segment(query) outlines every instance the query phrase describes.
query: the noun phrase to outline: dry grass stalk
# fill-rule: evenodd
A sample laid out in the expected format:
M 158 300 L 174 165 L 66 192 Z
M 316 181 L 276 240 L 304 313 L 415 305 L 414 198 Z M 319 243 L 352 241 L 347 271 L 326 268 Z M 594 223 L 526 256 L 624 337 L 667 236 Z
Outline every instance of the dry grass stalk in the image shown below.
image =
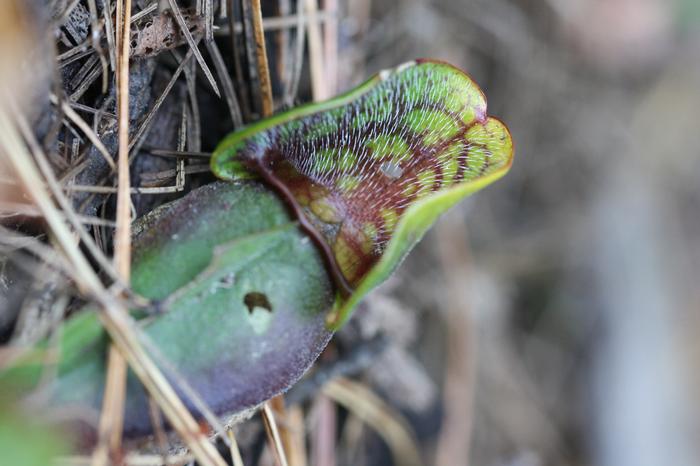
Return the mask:
M 197 46 L 197 43 L 193 37 L 181 12 L 176 0 L 168 0 L 171 9 L 191 50 L 194 54 L 196 59 L 215 93 L 220 98 L 220 93 L 215 80 L 210 70 Z
M 197 423 L 177 395 L 173 388 L 149 356 L 140 342 L 144 337 L 129 314 L 127 305 L 104 287 L 89 263 L 78 247 L 71 232 L 46 191 L 42 180 L 7 111 L 7 107 L 0 107 L 0 144 L 9 163 L 14 169 L 29 195 L 41 211 L 59 246 L 76 271 L 72 277 L 81 290 L 96 301 L 104 311 L 98 315 L 108 333 L 148 391 L 156 400 L 173 427 L 190 448 L 194 455 L 202 465 L 224 466 L 225 462 L 200 429 Z
M 69 200 L 65 195 L 60 184 L 56 178 L 52 169 L 43 151 L 36 140 L 28 124 L 21 114 L 17 112 L 18 117 L 15 122 L 30 148 L 40 171 L 46 181 L 46 184 L 50 190 L 53 197 L 59 205 L 60 210 L 56 210 L 57 215 L 65 217 L 71 225 L 96 262 L 101 266 L 103 271 L 113 280 L 123 288 L 127 287 L 119 276 L 111 263 L 89 235 L 82 227 L 81 218 L 74 211 Z
M 286 430 L 289 436 L 288 458 L 290 466 L 305 466 L 309 464 L 308 461 L 305 440 L 305 427 L 304 412 L 301 406 L 297 405 L 288 406 L 286 415 L 287 425 Z
M 271 444 L 278 466 L 289 466 L 280 434 L 273 410 L 270 406 L 270 402 L 263 403 L 262 416 L 267 434 Z
M 149 111 L 137 130 L 129 143 L 129 149 L 131 153 L 136 153 L 140 147 L 147 132 L 152 122 L 154 117 L 173 87 L 180 75 L 186 67 L 190 59 L 194 52 L 190 49 L 177 67 L 166 86 L 155 102 L 153 106 Z
M 219 48 L 213 40 L 206 40 L 206 45 L 210 55 L 214 62 L 217 73 L 221 81 L 232 122 L 236 128 L 242 126 L 243 122 L 241 111 L 231 78 L 227 69 Z
M 118 31 L 116 44 L 117 70 L 117 107 L 118 129 L 118 185 L 114 247 L 114 263 L 120 278 L 126 283 L 130 283 L 131 245 L 131 216 L 129 154 L 129 57 L 130 37 L 131 0 L 117 0 L 117 25 Z M 104 395 L 98 434 L 98 442 L 93 454 L 92 466 L 107 465 L 109 456 L 116 457 L 121 446 L 126 388 L 127 362 L 114 345 L 110 345 Z
M 109 457 L 113 458 L 118 455 L 121 443 L 126 385 L 127 363 L 115 346 L 111 345 L 108 352 L 107 367 L 107 373 L 105 377 L 105 389 L 98 430 L 98 442 L 92 453 L 92 466 L 106 465 L 110 463 Z
M 87 136 L 91 143 L 93 143 L 113 171 L 117 171 L 117 167 L 107 149 L 94 131 L 90 127 L 73 109 L 70 104 L 64 101 L 60 101 L 60 106 L 65 115 Z M 59 105 L 59 99 L 53 94 L 49 97 L 54 105 Z
M 262 116 L 265 117 L 271 116 L 274 108 L 273 103 L 271 82 L 263 27 L 262 22 L 262 16 L 260 0 L 251 0 L 252 12 L 252 21 L 253 33 L 255 44 L 255 52 L 260 84 L 260 89 L 262 101 Z
M 168 448 L 169 444 L 163 421 L 162 413 L 153 398 L 148 397 L 149 416 L 154 434 L 155 444 L 164 460 L 167 456 Z
M 226 432 L 228 440 L 229 440 L 230 448 L 229 448 L 232 460 L 233 466 L 244 466 L 240 451 L 234 434 L 231 428 L 228 428 Z
M 280 419 L 279 425 L 279 429 L 282 448 L 286 456 L 289 466 L 305 466 L 307 461 L 299 459 L 307 457 L 306 456 L 303 440 L 303 434 L 304 428 L 303 423 L 303 414 L 299 414 L 302 418 L 301 422 L 297 421 L 295 425 L 290 415 L 292 410 L 287 409 L 283 395 L 279 395 L 269 400 L 267 404 L 271 409 L 275 416 Z M 301 442 L 296 439 L 300 433 L 302 435 Z
M 131 0 L 116 0 L 116 15 L 110 15 L 110 1 L 104 1 L 103 18 L 97 17 L 94 0 L 89 0 L 92 36 L 62 55 L 62 60 L 76 60 L 88 56 L 88 66 L 79 67 L 81 75 L 70 98 L 79 99 L 101 72 L 106 83 L 110 69 L 117 73 L 117 111 L 115 116 L 105 112 L 106 103 L 98 108 L 52 96 L 52 101 L 72 124 L 80 130 L 98 150 L 116 174 L 116 184 L 112 174 L 96 183 L 110 186 L 57 184 L 57 194 L 46 170 L 33 174 L 31 157 L 18 148 L 30 142 L 9 138 L 0 144 L 12 146 L 18 156 L 14 161 L 23 173 L 21 185 L 32 184 L 31 196 L 42 201 L 30 207 L 34 215 L 41 214 L 46 218 L 66 258 L 66 274 L 73 278 L 84 293 L 94 298 L 104 311 L 100 316 L 113 341 L 109 354 L 107 378 L 99 429 L 99 444 L 92 457 L 74 458 L 78 464 L 108 464 L 110 455 L 120 450 L 127 361 L 175 429 L 191 449 L 194 458 L 204 465 L 221 465 L 224 461 L 207 440 L 162 373 L 167 367 L 148 348 L 148 342 L 129 316 L 127 296 L 131 257 L 131 194 L 166 193 L 169 189 L 182 190 L 186 173 L 198 172 L 199 166 L 184 167 L 183 157 L 178 157 L 177 170 L 152 173 L 155 183 L 175 176 L 175 186 L 142 188 L 129 186 L 129 160 L 135 156 L 154 116 L 183 69 L 188 79 L 188 89 L 194 93 L 195 72 L 188 73 L 188 65 L 197 66 L 189 58 L 194 54 L 217 95 L 216 82 L 209 72 L 192 37 L 188 37 L 189 50 L 166 88 L 142 122 L 133 138 L 129 138 L 129 90 L 130 23 L 155 11 L 156 3 L 131 16 Z M 262 117 L 271 115 L 274 107 L 264 33 L 265 28 L 297 27 L 296 60 L 290 68 L 291 80 L 285 81 L 286 95 L 293 101 L 301 72 L 304 46 L 304 23 L 311 22 L 320 33 L 319 23 L 327 18 L 325 11 L 318 15 L 315 1 L 311 16 L 305 18 L 303 1 L 299 1 L 296 15 L 262 20 L 259 0 L 250 3 L 255 53 Z M 280 465 L 300 466 L 307 463 L 304 441 L 303 411 L 297 406 L 285 411 L 283 398 L 279 397 L 263 407 L 263 415 Z M 86 191 L 117 194 L 116 222 L 100 218 L 78 216 L 63 192 Z M 235 125 L 242 120 L 231 81 L 227 77 L 220 54 L 213 42 L 205 41 L 217 69 Z M 84 222 L 112 227 L 116 229 L 114 264 L 109 263 L 98 246 L 103 233 L 95 232 L 97 240 L 92 239 L 82 226 Z M 117 164 L 97 134 L 98 123 L 105 117 L 116 119 L 118 132 Z M 78 247 L 75 236 L 76 231 L 98 260 L 117 285 L 107 291 Z M 126 455 L 125 464 L 148 464 L 164 460 L 142 455 Z M 323 64 L 323 43 L 319 32 L 311 61 Z M 207 17 L 208 34 L 212 35 L 211 18 L 213 13 L 211 0 L 198 2 Z M 12 132 L 12 117 L 0 114 L 0 132 Z M 74 138 L 71 160 L 79 160 L 84 142 Z M 92 129 L 74 109 L 95 114 L 95 123 Z M 68 164 L 62 167 L 74 175 L 61 175 L 69 180 L 81 171 L 80 164 Z M 242 466 L 235 441 L 225 436 L 230 443 L 235 466 Z M 169 0 L 174 15 L 181 27 L 182 14 L 173 0 Z M 317 89 L 324 82 L 316 75 L 314 99 L 325 98 Z M 56 209 L 46 192 L 48 186 L 62 209 Z M 186 154 L 181 143 L 175 155 Z M 76 0 L 68 6 L 65 15 L 77 4 Z M 72 148 L 67 143 L 66 160 Z M 282 422 L 276 424 L 274 411 Z M 69 131 L 75 131 L 68 123 L 64 123 Z M 188 28 L 183 27 L 183 34 L 188 35 Z M 95 42 L 106 38 L 106 44 Z M 33 149 L 38 164 L 40 158 Z
M 260 87 L 262 117 L 272 116 L 274 109 L 272 91 L 265 39 L 262 21 L 262 14 L 260 0 L 252 0 L 250 5 L 257 71 Z M 293 448 L 290 439 L 290 435 L 285 428 L 279 429 L 273 411 L 277 411 L 282 418 L 286 420 L 286 412 L 283 396 L 279 396 L 263 404 L 262 414 L 267 434 L 270 439 L 275 456 L 279 466 L 288 466 L 287 451 Z
M 384 439 L 391 451 L 395 464 L 407 466 L 421 466 L 423 463 L 417 447 L 417 442 L 408 425 L 401 415 L 388 405 L 365 385 L 345 378 L 338 378 L 326 384 L 322 392 L 369 425 Z

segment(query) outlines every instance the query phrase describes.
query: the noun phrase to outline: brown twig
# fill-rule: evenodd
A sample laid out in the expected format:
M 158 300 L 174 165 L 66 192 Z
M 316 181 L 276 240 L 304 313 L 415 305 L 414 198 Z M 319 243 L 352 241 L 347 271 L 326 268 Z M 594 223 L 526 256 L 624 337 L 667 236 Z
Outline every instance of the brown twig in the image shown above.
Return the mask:
M 167 456 L 169 442 L 165 430 L 162 413 L 157 404 L 151 397 L 148 397 L 149 416 L 153 430 L 156 446 L 161 454 L 166 465 L 169 464 L 165 461 Z
M 232 460 L 233 466 L 244 466 L 240 451 L 234 434 L 231 428 L 229 428 L 226 433 L 230 444 L 230 452 Z
M 198 48 L 197 43 L 190 32 L 183 16 L 175 0 L 168 0 L 171 9 L 189 46 L 201 68 L 208 80 L 212 88 L 217 96 L 220 97 L 220 93 L 215 80 L 209 68 L 201 54 Z
M 208 152 L 190 151 L 181 151 L 166 149 L 150 149 L 150 152 L 152 155 L 168 157 L 184 158 L 195 159 L 202 159 L 207 160 L 211 159 L 212 153 Z
M 105 25 L 105 33 L 107 42 L 110 61 L 110 65 L 112 70 L 116 70 L 116 58 L 115 49 L 116 51 L 114 30 L 112 22 L 112 10 L 110 2 L 112 0 L 105 0 L 103 7 L 103 13 Z
M 173 427 L 180 435 L 202 465 L 224 466 L 225 462 L 201 431 L 199 426 L 177 395 L 175 391 L 140 343 L 146 338 L 129 314 L 126 303 L 115 296 L 103 286 L 95 272 L 75 242 L 71 232 L 54 206 L 41 178 L 9 115 L 4 107 L 0 107 L 0 146 L 3 150 L 7 161 L 14 170 L 29 195 L 42 212 L 55 240 L 75 270 L 72 277 L 79 289 L 98 303 L 102 310 L 99 316 L 106 330 L 115 344 L 126 358 L 134 372 L 157 402 Z
M 274 110 L 269 68 L 266 49 L 264 33 L 262 25 L 262 16 L 260 0 L 251 0 L 251 7 L 252 26 L 255 45 L 255 52 L 257 68 L 257 74 L 259 78 L 262 112 L 263 117 L 271 116 Z M 290 435 L 285 428 L 283 435 L 279 432 L 273 412 L 275 408 L 283 418 L 287 418 L 283 399 L 281 395 L 263 404 L 263 418 L 268 435 L 271 437 L 276 457 L 280 466 L 288 466 L 287 457 L 285 451 L 293 448 Z
M 52 194 L 63 211 L 58 213 L 67 219 L 77 234 L 96 262 L 101 266 L 103 271 L 112 279 L 121 284 L 123 283 L 117 272 L 99 247 L 94 242 L 90 236 L 81 226 L 81 218 L 72 208 L 70 202 L 63 192 L 59 183 L 54 174 L 46 157 L 38 143 L 35 139 L 33 133 L 25 119 L 20 116 L 16 120 L 17 125 L 26 142 L 29 146 L 34 156 L 39 169 L 46 180 L 46 183 Z
M 278 466 L 289 466 L 279 430 L 274 413 L 269 402 L 263 403 L 262 415 L 267 435 L 270 440 L 271 446 L 276 458 Z
M 114 246 L 114 263 L 120 278 L 126 283 L 130 283 L 131 247 L 131 211 L 129 165 L 129 64 L 131 0 L 118 0 L 116 17 L 118 31 L 116 44 L 117 74 L 118 161 L 118 184 Z M 107 465 L 109 455 L 114 457 L 120 449 L 123 426 L 124 406 L 126 395 L 127 362 L 112 343 L 109 349 L 105 389 L 98 433 L 98 443 L 93 454 L 93 466 Z
M 283 396 L 279 395 L 269 400 L 268 404 L 275 414 L 281 420 L 279 428 L 281 443 L 284 451 L 286 455 L 289 466 L 305 466 L 307 462 L 299 460 L 306 457 L 303 444 L 303 437 L 301 441 L 297 441 L 298 432 L 293 432 L 293 428 L 290 416 L 290 412 L 285 405 L 285 400 Z M 303 435 L 303 423 L 296 422 L 296 428 L 301 430 Z
M 185 66 L 184 70 L 189 101 L 189 111 L 191 114 L 191 118 L 189 118 L 188 133 L 188 149 L 191 151 L 201 151 L 201 116 L 196 91 L 196 64 L 190 61 L 188 66 Z M 178 63 L 183 59 L 176 53 L 173 53 Z
M 234 127 L 239 128 L 243 123 L 240 107 L 238 101 L 233 85 L 232 81 L 224 62 L 220 51 L 214 40 L 206 40 L 206 46 L 213 61 L 223 88 L 226 100 Z
M 323 390 L 325 394 L 376 430 L 379 435 L 385 440 L 391 451 L 395 463 L 407 466 L 419 466 L 423 463 L 416 447 L 417 443 L 406 421 L 380 398 L 364 385 L 347 379 L 340 378 L 330 382 L 324 386 Z
M 129 149 L 131 153 L 136 153 L 142 142 L 144 137 L 152 122 L 153 118 L 159 109 L 187 64 L 193 54 L 192 49 L 190 49 L 174 72 L 162 93 L 160 94 L 155 103 L 141 123 L 132 138 L 129 144 Z
M 305 466 L 309 464 L 308 461 L 305 440 L 305 427 L 304 412 L 301 406 L 298 405 L 288 406 L 286 419 L 287 421 L 287 430 L 289 434 L 289 444 L 291 447 L 288 452 L 288 458 L 290 466 Z
M 102 86 L 102 92 L 106 94 L 108 87 L 108 63 L 104 51 L 100 42 L 101 38 L 101 26 L 100 21 L 98 18 L 95 0 L 87 0 L 90 15 L 91 23 L 90 37 L 92 46 L 98 55 L 101 63 L 103 79 Z
M 114 247 L 115 251 L 115 265 L 122 278 L 128 283 L 130 276 L 131 252 L 130 206 L 129 150 L 129 48 L 131 0 L 123 0 L 122 26 L 122 33 L 118 36 L 117 49 L 117 66 L 118 70 L 117 79 L 118 88 L 117 97 L 118 139 L 118 187 L 116 215 L 117 227 L 115 233 Z
M 105 378 L 105 387 L 103 401 L 98 428 L 98 442 L 92 454 L 92 466 L 109 465 L 109 456 L 114 457 L 118 454 L 121 442 L 126 385 L 127 366 L 126 362 L 115 346 L 111 345 L 108 352 L 107 365 L 107 372 Z
M 52 94 L 50 97 L 51 102 L 55 105 L 59 105 L 65 114 L 88 138 L 91 141 L 113 171 L 116 171 L 117 167 L 112 159 L 112 157 L 107 149 L 99 138 L 85 121 L 73 110 L 68 102 L 62 101 L 59 103 L 59 98 Z
M 262 114 L 264 118 L 272 115 L 274 107 L 273 102 L 269 68 L 263 27 L 262 22 L 262 16 L 260 0 L 251 0 L 252 8 L 252 24 L 255 43 L 255 52 L 257 63 L 262 103 Z
M 51 235 L 57 246 L 55 251 L 60 251 L 72 265 L 71 277 L 77 286 L 86 296 L 95 300 L 101 308 L 99 316 L 112 340 L 129 362 L 134 372 L 161 407 L 173 427 L 190 447 L 202 465 L 225 465 L 223 461 L 178 397 L 170 384 L 141 345 L 145 337 L 128 312 L 128 303 L 119 297 L 120 291 L 106 289 L 91 264 L 84 255 L 75 239 L 74 233 L 66 223 L 63 216 L 54 205 L 46 189 L 46 185 L 16 127 L 17 121 L 23 118 L 19 112 L 11 112 L 4 106 L 0 106 L 0 144 L 3 154 L 27 193 L 42 212 Z M 8 101 L 8 96 L 2 95 L 4 101 Z

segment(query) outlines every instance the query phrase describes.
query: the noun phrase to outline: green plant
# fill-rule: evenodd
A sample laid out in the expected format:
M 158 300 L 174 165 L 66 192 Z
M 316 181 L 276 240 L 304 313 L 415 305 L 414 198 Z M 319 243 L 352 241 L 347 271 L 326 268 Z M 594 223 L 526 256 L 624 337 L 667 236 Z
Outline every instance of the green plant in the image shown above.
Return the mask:
M 380 73 L 350 92 L 326 102 L 302 106 L 261 121 L 226 137 L 215 151 L 210 165 L 215 174 L 226 180 L 199 189 L 148 214 L 133 226 L 132 289 L 153 303 L 148 309 L 133 309 L 154 349 L 192 386 L 214 412 L 237 412 L 254 406 L 289 387 L 303 374 L 358 302 L 371 289 L 387 278 L 440 214 L 466 196 L 496 180 L 508 170 L 512 160 L 512 142 L 504 124 L 487 116 L 484 95 L 469 77 L 449 64 L 420 60 Z M 57 377 L 52 393 L 53 405 L 83 403 L 98 407 L 104 390 L 105 353 L 109 339 L 89 307 L 64 323 L 58 348 Z M 135 377 L 129 376 L 125 422 L 126 432 L 136 435 L 150 430 L 146 397 Z M 0 385 L 25 391 L 39 383 L 42 366 L 26 361 L 0 375 Z M 189 408 L 197 411 L 192 401 L 186 398 Z
M 446 63 L 421 60 L 381 72 L 352 91 L 323 103 L 306 105 L 261 121 L 229 136 L 221 142 L 212 159 L 212 170 L 222 179 L 230 180 L 260 177 L 276 190 L 292 207 L 303 228 L 315 241 L 324 255 L 339 292 L 336 304 L 328 319 L 329 327 L 336 329 L 345 322 L 360 299 L 389 276 L 439 215 L 463 198 L 503 176 L 511 166 L 513 150 L 511 138 L 504 124 L 486 114 L 486 100 L 481 90 L 465 73 Z

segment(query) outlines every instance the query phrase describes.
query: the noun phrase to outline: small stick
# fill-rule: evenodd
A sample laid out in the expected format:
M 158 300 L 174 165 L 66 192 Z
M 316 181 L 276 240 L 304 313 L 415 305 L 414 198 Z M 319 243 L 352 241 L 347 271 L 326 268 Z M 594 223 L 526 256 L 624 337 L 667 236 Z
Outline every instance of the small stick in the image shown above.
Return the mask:
M 108 353 L 107 368 L 107 373 L 105 377 L 105 387 L 98 431 L 98 443 L 92 454 L 92 466 L 109 465 L 109 457 L 117 453 L 120 446 L 123 422 L 125 395 L 126 389 L 125 385 L 127 370 L 126 362 L 114 345 L 110 345 Z
M 279 395 L 272 398 L 266 403 L 281 420 L 279 427 L 280 437 L 284 452 L 286 453 L 289 466 L 305 466 L 307 462 L 299 462 L 298 458 L 305 456 L 305 452 L 299 452 L 299 443 L 295 441 L 294 436 L 290 428 L 290 414 L 285 405 L 285 400 L 284 395 Z M 301 427 L 303 430 L 303 422 Z M 300 443 L 303 445 L 303 441 Z
M 157 10 L 158 7 L 158 3 L 153 3 L 148 6 L 142 10 L 132 16 L 130 21 L 132 24 L 136 22 L 142 18 Z
M 264 33 L 262 22 L 262 17 L 260 0 L 251 0 L 252 8 L 252 24 L 255 43 L 255 47 L 262 102 L 262 113 L 263 117 L 267 117 L 273 114 L 273 102 L 269 68 L 266 49 Z
M 233 432 L 231 428 L 227 428 L 227 436 L 229 440 L 230 444 L 230 452 L 232 459 L 233 466 L 244 466 L 244 465 L 238 445 Z
M 248 71 L 248 78 L 247 83 L 242 83 L 248 90 L 250 101 L 251 113 L 250 118 L 255 112 L 259 116 L 262 112 L 262 101 L 259 71 L 256 56 L 253 22 L 252 1 L 246 0 L 240 0 L 242 18 L 244 26 L 244 38 L 245 54 Z
M 22 143 L 9 115 L 4 108 L 0 106 L 0 145 L 18 176 L 37 206 L 41 209 L 54 237 L 59 244 L 61 250 L 73 266 L 75 272 L 72 277 L 79 289 L 98 303 L 102 310 L 99 316 L 105 328 L 114 342 L 128 359 L 130 366 L 152 396 L 156 399 L 171 425 L 181 436 L 199 462 L 204 466 L 212 465 L 225 466 L 225 462 L 214 447 L 202 432 L 200 427 L 163 374 L 147 353 L 141 343 L 145 338 L 143 333 L 130 316 L 125 303 L 106 290 L 99 278 L 75 242 L 72 234 L 54 206 L 28 151 Z
M 129 63 L 131 0 L 125 0 L 117 4 L 117 26 L 121 32 L 117 38 L 117 106 L 118 128 L 118 187 L 116 211 L 116 223 L 114 245 L 114 259 L 115 267 L 122 280 L 128 284 L 130 280 L 131 250 L 131 225 L 129 161 Z M 127 361 L 112 343 L 109 349 L 107 370 L 104 395 L 98 433 L 98 443 L 92 458 L 93 466 L 107 465 L 109 456 L 114 456 L 121 447 L 126 389 Z
M 181 31 L 189 45 L 191 50 L 194 54 L 197 61 L 202 69 L 217 97 L 220 97 L 220 93 L 215 80 L 209 68 L 199 50 L 196 42 L 188 28 L 183 16 L 175 0 L 168 0 L 171 9 L 181 30 Z
M 395 464 L 410 466 L 419 466 L 423 464 L 416 446 L 417 444 L 410 428 L 401 415 L 389 406 L 365 385 L 348 379 L 338 378 L 325 385 L 322 392 L 373 428 L 385 440 L 391 451 Z
M 131 0 L 124 0 L 122 23 L 123 32 L 120 36 L 121 41 L 118 45 L 118 73 L 117 78 L 118 88 L 117 105 L 118 127 L 118 185 L 119 189 L 117 197 L 116 217 L 117 225 L 115 236 L 115 265 L 123 280 L 128 283 L 130 275 L 131 253 L 131 233 L 130 226 L 131 222 L 129 204 L 130 200 L 129 155 L 129 50 L 130 24 L 129 20 L 131 9 Z
M 268 438 L 272 440 L 272 448 L 275 454 L 278 466 L 289 466 L 287 460 L 286 456 L 274 414 L 268 402 L 263 404 L 262 415 Z
M 153 155 L 160 156 L 181 158 L 185 158 L 202 159 L 209 160 L 212 154 L 208 152 L 188 151 L 180 151 L 168 149 L 151 149 L 149 152 Z
M 59 102 L 58 98 L 54 94 L 50 94 L 50 101 L 55 105 L 59 105 L 64 113 L 88 138 L 95 146 L 99 152 L 114 172 L 117 168 L 109 152 L 97 135 L 93 132 L 91 127 L 75 112 L 67 102 L 63 101 Z
M 168 445 L 168 441 L 164 426 L 162 414 L 156 402 L 149 395 L 148 400 L 149 415 L 153 429 L 155 441 L 155 443 L 162 456 L 163 460 L 167 457 Z M 163 464 L 168 464 L 165 460 Z
M 108 47 L 110 61 L 110 65 L 112 70 L 116 70 L 116 58 L 115 49 L 116 51 L 114 31 L 112 23 L 112 10 L 110 0 L 105 0 L 103 7 L 103 13 L 105 24 L 105 31 Z
M 159 109 L 185 67 L 193 53 L 191 48 L 178 66 L 163 91 L 157 99 L 155 103 L 141 123 L 129 144 L 129 150 L 135 153 L 134 147 L 139 147 L 146 132 L 150 128 L 153 118 Z
M 235 127 L 240 127 L 243 123 L 240 107 L 238 101 L 231 78 L 224 62 L 220 51 L 213 38 L 206 41 L 206 46 L 213 61 L 224 91 L 224 95 L 228 106 L 232 121 Z
M 108 63 L 103 49 L 100 43 L 101 35 L 100 28 L 101 30 L 101 25 L 97 15 L 97 10 L 95 0 L 87 0 L 91 22 L 90 36 L 93 49 L 97 52 L 101 63 L 103 79 L 102 86 L 102 93 L 106 93 L 108 88 Z
M 309 464 L 308 461 L 305 440 L 305 422 L 303 409 L 298 405 L 288 407 L 286 420 L 289 426 L 288 429 L 291 444 L 293 447 L 288 453 L 290 466 L 305 466 Z

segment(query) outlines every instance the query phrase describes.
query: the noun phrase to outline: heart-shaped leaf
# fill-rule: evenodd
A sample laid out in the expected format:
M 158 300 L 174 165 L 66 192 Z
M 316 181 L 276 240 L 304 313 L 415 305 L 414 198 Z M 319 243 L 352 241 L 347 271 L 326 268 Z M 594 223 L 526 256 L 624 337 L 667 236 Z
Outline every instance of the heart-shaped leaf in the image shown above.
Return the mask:
M 257 405 L 291 386 L 317 357 L 331 336 L 323 320 L 333 301 L 332 287 L 317 249 L 290 218 L 278 197 L 257 183 L 218 183 L 199 188 L 181 199 L 157 209 L 135 225 L 132 283 L 137 292 L 158 302 L 163 314 L 142 318 L 144 332 L 167 360 L 189 383 L 215 413 L 235 413 Z M 58 376 L 52 387 L 52 406 L 81 405 L 99 409 L 104 386 L 106 348 L 108 339 L 93 311 L 80 313 L 66 322 L 62 331 Z M 151 426 L 145 394 L 136 377 L 129 374 L 124 430 L 131 436 L 149 433 Z M 23 385 L 30 386 L 38 381 L 38 367 L 24 365 Z M 189 408 L 196 412 L 192 402 L 184 397 Z M 13 379 L 6 374 L 5 383 Z M 14 370 L 14 382 L 19 374 Z
M 218 147 L 212 159 L 212 170 L 221 178 L 230 180 L 258 176 L 275 188 L 293 208 L 301 223 L 323 252 L 339 291 L 337 302 L 328 320 L 332 329 L 344 323 L 359 300 L 370 290 L 388 277 L 441 213 L 463 198 L 503 176 L 511 165 L 513 152 L 511 137 L 503 122 L 487 116 L 485 97 L 477 85 L 463 72 L 448 64 L 424 60 L 405 64 L 393 70 L 383 71 L 354 90 L 329 101 L 303 106 L 261 121 L 228 136 Z

